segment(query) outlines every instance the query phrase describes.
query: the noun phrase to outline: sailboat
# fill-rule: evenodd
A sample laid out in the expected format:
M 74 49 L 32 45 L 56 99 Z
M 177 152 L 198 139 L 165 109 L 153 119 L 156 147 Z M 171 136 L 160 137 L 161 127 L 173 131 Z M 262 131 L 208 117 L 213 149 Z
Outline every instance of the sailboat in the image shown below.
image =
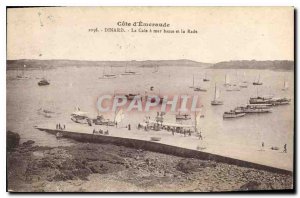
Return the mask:
M 21 75 L 19 72 L 19 68 L 18 70 L 17 79 L 21 80 L 25 79 L 29 79 L 29 77 L 27 76 L 25 76 L 25 70 L 26 66 L 24 63 Z
M 125 116 L 123 109 L 121 108 L 116 114 L 115 112 L 114 123 L 116 123 L 117 126 L 120 122 L 121 123 Z M 117 112 L 117 109 L 116 110 Z
M 45 74 L 44 75 L 44 76 L 38 83 L 39 86 L 45 86 L 50 85 L 50 82 L 45 78 Z M 43 73 L 45 73 L 44 70 L 43 69 Z
M 223 101 L 217 99 L 219 99 L 220 92 L 217 88 L 216 83 L 215 85 L 215 92 L 214 99 L 215 100 L 211 101 L 211 105 L 223 105 Z
M 204 83 L 205 82 L 211 81 L 207 78 L 206 72 L 205 75 L 203 79 Z
M 192 86 L 190 86 L 190 88 L 194 88 L 194 74 L 193 77 Z
M 253 82 L 253 85 L 262 85 L 263 84 L 260 80 L 260 73 L 257 80 L 258 81 Z
M 246 79 L 246 73 L 244 71 L 243 76 L 243 81 L 241 82 L 245 83 L 249 83 L 248 82 Z
M 156 66 L 154 71 L 151 73 L 157 73 L 158 71 L 158 66 Z
M 235 83 L 229 83 L 229 78 L 225 76 L 225 78 L 226 82 L 225 80 L 226 91 L 240 91 L 240 90 L 239 86 Z M 237 80 L 237 77 L 236 78 Z
M 205 92 L 208 90 L 203 87 L 199 86 L 198 87 L 194 87 L 194 91 L 198 91 Z
M 128 72 L 127 67 L 127 65 L 126 65 L 124 73 L 120 74 L 123 75 L 139 75 L 139 73 L 134 71 L 129 70 Z
M 244 71 L 243 78 L 243 79 L 239 86 L 242 88 L 247 88 L 248 87 L 248 83 L 245 76 L 246 76 Z
M 284 91 L 288 90 L 288 83 L 284 78 L 284 82 L 283 86 L 282 91 Z
M 178 113 L 176 116 L 176 120 L 190 120 L 191 119 L 191 115 L 186 113 L 182 114 L 181 114 L 179 110 Z M 179 107 L 181 108 L 181 105 L 182 99 L 180 99 L 180 103 Z
M 117 75 L 115 74 L 110 73 L 112 74 L 107 74 L 105 73 L 105 69 L 104 67 L 102 77 L 99 77 L 99 79 L 112 79 L 117 77 Z M 111 72 L 112 70 L 112 65 L 111 67 Z
M 230 84 L 231 86 L 229 77 L 226 73 L 225 75 L 225 81 L 224 86 L 230 86 Z

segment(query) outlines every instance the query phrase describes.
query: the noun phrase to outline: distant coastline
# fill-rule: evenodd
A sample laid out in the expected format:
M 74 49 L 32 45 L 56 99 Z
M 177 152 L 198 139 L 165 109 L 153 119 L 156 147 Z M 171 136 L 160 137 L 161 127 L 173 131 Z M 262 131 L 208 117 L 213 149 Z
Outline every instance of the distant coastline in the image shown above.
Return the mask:
M 17 60 L 7 60 L 7 70 L 14 70 L 23 68 L 25 64 L 27 69 L 41 69 L 39 68 L 47 69 L 51 69 L 59 67 L 67 67 L 71 66 L 82 67 L 88 67 L 92 66 L 101 67 L 109 66 L 114 67 L 145 67 L 168 66 L 175 66 L 198 67 L 210 69 L 252 69 L 275 70 L 283 70 L 290 71 L 294 70 L 294 61 L 286 60 L 269 60 L 265 61 L 249 60 L 236 60 L 219 62 L 214 64 L 210 63 L 199 62 L 191 60 L 186 59 L 172 60 L 156 60 L 134 61 L 136 60 L 128 61 L 96 61 L 74 60 L 48 60 L 26 59 L 21 59 Z

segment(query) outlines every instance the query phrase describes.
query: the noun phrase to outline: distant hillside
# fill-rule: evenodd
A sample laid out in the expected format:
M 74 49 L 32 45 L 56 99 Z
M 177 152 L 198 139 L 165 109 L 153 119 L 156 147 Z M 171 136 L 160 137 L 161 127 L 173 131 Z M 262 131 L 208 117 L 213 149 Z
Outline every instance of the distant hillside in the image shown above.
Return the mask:
M 229 61 L 221 62 L 217 63 L 210 67 L 212 69 L 261 69 L 280 70 L 294 70 L 294 61 L 282 60 L 266 61 L 262 61 L 250 60 L 252 61 L 246 60 L 239 60 L 235 61 Z
M 184 59 L 180 60 L 155 60 L 137 61 L 131 60 L 133 61 L 91 61 L 69 60 L 39 60 L 25 59 L 21 59 L 19 60 L 7 60 L 7 70 L 14 69 L 23 68 L 25 64 L 27 69 L 35 69 L 44 68 L 49 69 L 59 67 L 75 66 L 79 67 L 96 66 L 102 67 L 106 66 L 119 67 L 131 66 L 142 67 L 167 66 L 181 66 L 204 67 L 210 67 L 212 64 L 193 61 Z

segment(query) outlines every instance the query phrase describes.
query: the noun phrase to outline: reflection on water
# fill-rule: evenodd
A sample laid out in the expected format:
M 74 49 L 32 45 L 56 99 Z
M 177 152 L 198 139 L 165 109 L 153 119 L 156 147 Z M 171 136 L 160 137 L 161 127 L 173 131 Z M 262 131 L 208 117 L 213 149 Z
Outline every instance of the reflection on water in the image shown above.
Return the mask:
M 205 116 L 201 121 L 201 127 L 206 138 L 218 139 L 222 142 L 231 142 L 256 147 L 264 141 L 266 145 L 281 146 L 287 142 L 289 151 L 293 148 L 294 88 L 293 72 L 287 72 L 263 70 L 214 70 L 191 67 L 160 67 L 159 72 L 153 74 L 153 68 L 131 68 L 142 75 L 123 76 L 113 79 L 99 79 L 103 72 L 102 68 L 90 67 L 66 67 L 46 71 L 46 76 L 50 81 L 50 86 L 41 87 L 37 85 L 42 73 L 37 70 L 27 71 L 28 80 L 17 80 L 13 78 L 17 75 L 16 71 L 7 71 L 7 130 L 19 132 L 23 140 L 32 139 L 38 144 L 51 146 L 71 144 L 66 140 L 57 140 L 53 136 L 34 129 L 33 126 L 47 122 L 69 124 L 70 120 L 70 113 L 74 111 L 74 107 L 79 107 L 84 111 L 88 111 L 92 117 L 97 115 L 96 103 L 97 97 L 104 94 L 125 93 L 139 93 L 143 94 L 152 86 L 160 95 L 190 94 L 188 95 L 198 94 L 204 109 Z M 223 120 L 222 116 L 223 112 L 247 103 L 250 98 L 258 95 L 265 95 L 284 96 L 293 99 L 290 105 L 274 107 L 273 112 L 259 115 L 255 114 L 232 120 Z M 225 73 L 229 78 L 231 82 L 245 80 L 249 81 L 249 86 L 239 91 L 230 92 L 226 91 L 223 85 L 225 81 Z M 221 91 L 221 98 L 225 104 L 220 106 L 211 106 L 209 102 L 213 99 L 215 82 Z M 143 120 L 143 113 L 126 113 L 125 123 L 137 124 Z M 194 92 L 189 88 L 193 82 L 193 74 L 195 79 L 195 86 L 200 85 L 207 88 L 208 92 Z M 259 74 L 263 85 L 258 87 L 252 85 Z M 40 108 L 56 112 L 47 114 L 49 118 L 45 118 L 45 114 L 37 112 Z M 124 67 L 112 68 L 113 73 L 124 73 Z M 282 91 L 285 78 L 289 82 L 289 91 Z M 210 80 L 209 82 L 202 82 L 205 73 Z M 155 115 L 157 112 L 153 112 L 148 115 Z M 170 119 L 175 117 L 169 115 Z M 244 80 L 244 72 L 246 75 Z

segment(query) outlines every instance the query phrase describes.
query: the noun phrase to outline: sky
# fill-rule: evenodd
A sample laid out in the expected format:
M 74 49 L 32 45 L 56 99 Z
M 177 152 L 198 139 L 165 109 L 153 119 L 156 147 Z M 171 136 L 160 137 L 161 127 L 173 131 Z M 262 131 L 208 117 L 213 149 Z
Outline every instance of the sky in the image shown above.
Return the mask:
M 222 61 L 237 60 L 294 60 L 294 11 L 292 7 L 126 7 L 60 7 L 56 8 L 9 8 L 7 15 L 7 59 L 62 59 L 85 60 L 163 60 L 188 59 L 202 62 L 213 63 Z M 167 23 L 171 26 L 167 28 L 152 27 L 151 30 L 157 29 L 178 30 L 196 30 L 197 34 L 187 33 L 159 33 L 131 32 L 132 27 L 121 27 L 116 24 L 121 21 L 132 23 L 136 21 L 142 21 L 148 23 Z M 125 32 L 104 32 L 105 28 L 124 28 Z M 93 33 L 88 30 L 98 28 L 99 32 Z

